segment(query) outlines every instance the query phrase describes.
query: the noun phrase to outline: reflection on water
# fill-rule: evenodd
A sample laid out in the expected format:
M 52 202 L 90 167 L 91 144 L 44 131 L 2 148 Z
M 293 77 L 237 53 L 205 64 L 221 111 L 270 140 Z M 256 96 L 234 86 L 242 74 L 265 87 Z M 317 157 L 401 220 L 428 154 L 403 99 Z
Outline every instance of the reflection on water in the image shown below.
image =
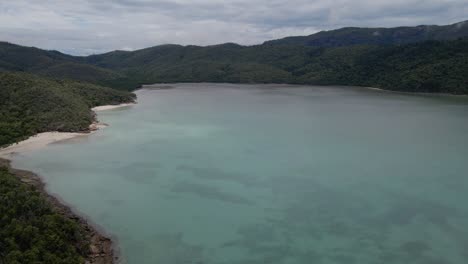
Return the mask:
M 406 95 L 352 88 L 273 85 L 181 84 L 170 90 L 138 90 L 139 104 L 130 109 L 101 112 L 99 118 L 112 126 L 83 140 L 51 145 L 44 149 L 18 158 L 15 165 L 37 171 L 45 177 L 49 188 L 116 236 L 128 263 L 201 264 L 249 264 L 253 263 L 292 264 L 327 263 L 364 264 L 368 263 L 463 264 L 468 262 L 468 209 L 465 202 L 468 197 L 468 104 L 467 99 Z

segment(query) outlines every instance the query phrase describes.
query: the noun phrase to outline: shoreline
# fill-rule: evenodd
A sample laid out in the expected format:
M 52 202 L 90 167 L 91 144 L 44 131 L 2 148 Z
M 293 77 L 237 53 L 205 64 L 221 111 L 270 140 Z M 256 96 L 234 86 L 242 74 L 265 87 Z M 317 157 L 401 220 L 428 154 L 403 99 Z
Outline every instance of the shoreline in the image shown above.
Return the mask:
M 114 105 L 106 105 L 98 106 L 91 108 L 91 110 L 96 112 L 97 111 L 103 111 L 117 109 L 135 105 L 137 103 L 122 103 L 124 104 Z
M 86 259 L 86 264 L 114 264 L 120 262 L 120 258 L 119 249 L 115 242 L 117 240 L 110 235 L 106 233 L 104 229 L 64 201 L 58 196 L 47 191 L 46 184 L 44 180 L 37 174 L 33 172 L 12 167 L 12 163 L 16 155 L 27 152 L 33 151 L 44 147 L 48 145 L 78 137 L 87 136 L 99 130 L 108 126 L 107 124 L 98 122 L 95 115 L 95 121 L 90 125 L 88 130 L 83 132 L 47 132 L 39 133 L 27 139 L 0 149 L 0 166 L 6 167 L 10 173 L 16 176 L 24 183 L 35 187 L 38 192 L 42 194 L 57 212 L 66 218 L 76 222 L 82 227 L 86 234 L 90 244 L 89 253 Z M 137 103 L 126 103 L 117 105 L 108 105 L 98 106 L 91 109 L 92 112 L 110 110 L 134 105 Z
M 78 137 L 86 136 L 94 132 L 92 131 L 88 132 L 45 132 L 34 135 L 25 140 L 13 144 L 4 148 L 0 149 L 0 158 L 7 159 L 13 159 L 15 155 L 39 149 L 51 144 L 62 141 Z M 90 129 L 94 124 L 94 123 L 90 127 Z
M 89 246 L 89 253 L 86 257 L 86 264 L 111 264 L 118 263 L 119 259 L 118 250 L 112 240 L 110 235 L 107 235 L 103 229 L 73 208 L 58 197 L 48 192 L 47 192 L 45 183 L 41 177 L 33 172 L 25 170 L 13 168 L 11 165 L 11 160 L 0 157 L 0 166 L 7 168 L 9 172 L 19 178 L 22 183 L 29 185 L 34 186 L 39 193 L 44 196 L 53 209 L 62 216 L 78 223 L 82 228 L 88 238 Z
M 108 124 L 100 122 L 96 120 L 90 124 L 88 130 L 81 132 L 60 132 L 56 131 L 44 132 L 36 134 L 26 139 L 3 148 L 0 148 L 0 158 L 9 159 L 13 159 L 15 155 L 39 149 L 51 144 L 70 139 L 78 137 L 87 136 L 95 132 L 108 126 Z M 91 111 L 98 112 L 123 108 L 135 105 L 137 103 L 125 103 L 117 105 L 104 105 L 91 108 Z M 96 119 L 96 112 L 94 115 Z
M 440 93 L 420 92 L 413 92 L 401 91 L 385 89 L 372 87 L 358 86 L 342 86 L 345 87 L 352 87 L 363 88 L 374 91 L 384 92 L 396 94 L 406 95 L 419 96 L 440 97 L 444 97 L 463 98 L 468 98 L 468 94 L 460 94 Z
M 364 89 L 383 92 L 387 92 L 399 94 L 417 95 L 428 96 L 432 96 L 436 97 L 441 96 L 460 98 L 468 98 L 468 94 L 441 93 L 433 92 L 421 92 L 401 91 L 381 88 L 366 86 L 347 85 L 333 84 L 318 84 L 296 83 L 251 83 L 247 82 L 245 83 L 223 82 L 168 82 L 166 83 L 143 84 L 136 90 L 142 90 L 146 89 L 151 90 L 155 90 L 174 89 L 173 85 L 182 84 L 215 84 L 250 85 L 280 85 L 303 86 L 317 86 L 324 87 L 333 86 L 347 88 L 355 88 Z M 155 85 L 158 85 L 162 87 L 150 87 Z

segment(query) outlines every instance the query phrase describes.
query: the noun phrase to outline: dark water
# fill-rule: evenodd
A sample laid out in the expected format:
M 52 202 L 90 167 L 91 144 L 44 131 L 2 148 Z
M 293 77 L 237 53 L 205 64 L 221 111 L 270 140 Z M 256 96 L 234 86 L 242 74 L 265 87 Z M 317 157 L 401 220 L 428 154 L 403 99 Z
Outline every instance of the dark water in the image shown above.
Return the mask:
M 17 166 L 37 171 L 47 179 L 49 188 L 118 238 L 124 257 L 129 264 L 159 263 L 164 264 L 249 264 L 253 263 L 290 264 L 373 264 L 377 263 L 406 264 L 468 264 L 468 99 L 405 95 L 361 89 L 332 87 L 252 86 L 209 84 L 184 84 L 170 90 L 142 90 L 138 92 L 139 104 L 131 108 L 99 113 L 99 118 L 112 126 L 89 137 L 52 145 L 39 151 L 19 157 L 16 161 Z

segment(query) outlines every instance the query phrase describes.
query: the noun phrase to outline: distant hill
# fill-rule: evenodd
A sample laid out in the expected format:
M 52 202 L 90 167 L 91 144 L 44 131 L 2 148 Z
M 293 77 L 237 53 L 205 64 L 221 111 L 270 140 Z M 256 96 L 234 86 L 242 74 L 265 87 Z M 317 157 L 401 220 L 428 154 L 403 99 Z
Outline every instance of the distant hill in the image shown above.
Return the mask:
M 57 51 L 47 51 L 32 47 L 26 47 L 13 44 L 6 42 L 0 42 L 0 71 L 15 71 L 26 72 L 41 75 L 48 77 L 55 78 L 70 79 L 89 82 L 117 88 L 124 88 L 114 84 L 121 82 L 125 82 L 126 76 L 108 69 L 101 68 L 85 63 L 84 57 L 76 57 L 64 54 Z M 133 88 L 139 85 L 135 83 L 129 83 Z
M 337 47 L 355 45 L 388 45 L 405 44 L 425 41 L 430 40 L 454 40 L 468 37 L 468 20 L 450 25 L 441 26 L 433 25 L 424 25 L 413 27 L 377 28 L 367 28 L 349 27 L 327 31 L 323 31 L 307 36 L 300 36 L 288 37 L 281 39 L 264 42 L 267 45 L 302 45 L 320 47 Z
M 168 45 L 149 48 L 132 52 L 115 52 L 89 57 L 88 62 L 133 76 L 143 83 L 168 82 L 221 82 L 244 83 L 282 83 L 369 86 L 398 91 L 468 94 L 468 40 L 455 40 L 453 41 L 431 41 L 395 46 L 374 46 L 364 45 L 325 48 L 319 47 L 287 45 L 283 46 L 269 45 L 243 46 L 228 44 L 204 47 Z
M 0 57 L 1 67 L 6 70 L 15 70 L 19 71 L 24 70 L 29 70 L 33 71 L 42 68 L 48 67 L 52 65 L 56 65 L 57 63 L 69 61 L 73 61 L 77 62 L 77 58 L 76 60 L 75 57 L 61 53 L 57 51 L 48 51 L 32 47 L 27 47 L 21 46 L 6 42 L 0 42 Z
M 461 22 L 447 26 L 432 26 L 404 27 L 387 29 L 347 28 L 318 33 L 307 37 L 293 37 L 253 46 L 243 46 L 232 43 L 202 47 L 198 46 L 164 45 L 133 51 L 115 51 L 103 54 L 84 57 L 74 57 L 54 51 L 46 51 L 35 48 L 23 47 L 7 43 L 0 43 L 0 71 L 22 71 L 54 78 L 79 80 L 114 88 L 133 90 L 141 84 L 163 82 L 220 82 L 243 83 L 279 83 L 368 86 L 397 91 L 468 94 L 468 39 L 462 37 L 468 35 L 468 22 Z

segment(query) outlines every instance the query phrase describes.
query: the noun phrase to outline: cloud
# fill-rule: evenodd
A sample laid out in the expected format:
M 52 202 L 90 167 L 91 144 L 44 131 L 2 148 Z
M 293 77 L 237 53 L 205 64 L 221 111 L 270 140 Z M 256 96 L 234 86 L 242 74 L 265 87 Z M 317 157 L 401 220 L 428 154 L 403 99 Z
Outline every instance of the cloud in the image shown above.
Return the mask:
M 369 27 L 429 24 L 449 24 L 467 19 L 468 5 L 467 0 L 294 0 L 233 0 L 229 1 L 213 0 L 72 0 L 65 1 L 56 0 L 17 0 L 0 2 L 0 40 L 49 49 L 54 49 L 73 54 L 83 54 L 99 53 L 117 49 L 136 49 L 168 43 L 207 45 L 229 42 L 244 44 L 257 44 L 266 40 L 293 35 L 304 35 L 345 26 L 365 26 Z

